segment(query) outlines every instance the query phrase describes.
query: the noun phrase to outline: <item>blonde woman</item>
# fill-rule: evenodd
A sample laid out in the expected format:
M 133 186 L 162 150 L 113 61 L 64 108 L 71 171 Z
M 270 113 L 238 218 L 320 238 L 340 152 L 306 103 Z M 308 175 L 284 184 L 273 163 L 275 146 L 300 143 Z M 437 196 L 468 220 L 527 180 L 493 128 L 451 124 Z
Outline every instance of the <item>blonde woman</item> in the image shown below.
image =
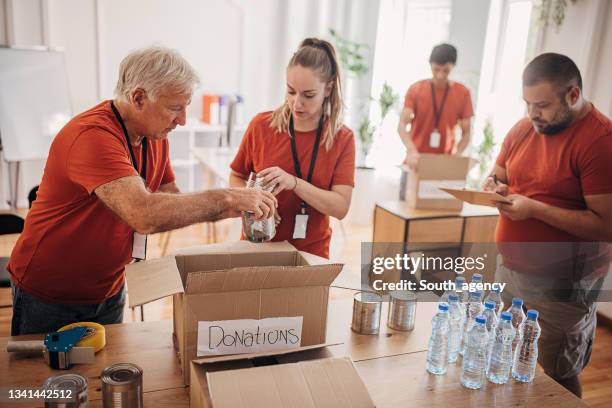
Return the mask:
M 301 44 L 290 60 L 287 69 L 286 98 L 284 103 L 274 111 L 261 113 L 254 117 L 249 126 L 236 156 L 231 165 L 230 186 L 243 187 L 251 171 L 264 178 L 264 185 L 275 186 L 273 191 L 278 201 L 277 215 L 280 219 L 274 241 L 287 240 L 301 250 L 329 258 L 329 246 L 332 232 L 329 223 L 330 216 L 340 219 L 346 216 L 350 205 L 354 181 L 355 148 L 353 132 L 342 124 L 342 100 L 340 72 L 335 50 L 329 42 L 313 38 L 307 38 Z

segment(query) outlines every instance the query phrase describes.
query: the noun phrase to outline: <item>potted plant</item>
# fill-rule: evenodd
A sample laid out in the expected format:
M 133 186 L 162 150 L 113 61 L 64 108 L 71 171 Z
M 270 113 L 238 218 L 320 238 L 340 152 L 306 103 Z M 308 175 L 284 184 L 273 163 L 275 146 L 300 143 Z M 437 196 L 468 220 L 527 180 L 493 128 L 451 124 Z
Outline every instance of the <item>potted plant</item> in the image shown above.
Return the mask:
M 367 115 L 363 115 L 361 120 L 357 129 L 357 138 L 359 141 L 359 155 L 357 159 L 357 167 L 363 169 L 372 169 L 366 165 L 367 156 L 369 152 L 374 140 L 374 136 L 376 128 L 372 123 Z
M 496 145 L 494 137 L 493 127 L 490 119 L 486 119 L 483 131 L 483 139 L 477 151 L 478 165 L 478 174 L 474 176 L 472 171 L 467 185 L 472 188 L 479 189 L 482 183 L 492 169 L 492 157 L 493 151 Z

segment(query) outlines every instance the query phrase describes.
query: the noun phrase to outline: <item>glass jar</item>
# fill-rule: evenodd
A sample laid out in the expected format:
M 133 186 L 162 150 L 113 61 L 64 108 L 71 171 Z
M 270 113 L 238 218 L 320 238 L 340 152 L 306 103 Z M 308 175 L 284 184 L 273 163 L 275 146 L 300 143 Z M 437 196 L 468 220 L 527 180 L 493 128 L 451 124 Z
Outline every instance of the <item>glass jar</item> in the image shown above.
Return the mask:
M 256 221 L 253 213 L 249 212 L 242 212 L 243 233 L 247 240 L 258 243 L 270 241 L 275 236 L 276 230 L 275 219 L 273 214 L 267 219 Z M 265 190 L 263 187 L 263 178 L 259 177 L 256 177 L 254 173 L 251 173 L 247 182 L 246 188 L 256 189 L 268 192 L 272 192 L 274 186 L 269 186 Z

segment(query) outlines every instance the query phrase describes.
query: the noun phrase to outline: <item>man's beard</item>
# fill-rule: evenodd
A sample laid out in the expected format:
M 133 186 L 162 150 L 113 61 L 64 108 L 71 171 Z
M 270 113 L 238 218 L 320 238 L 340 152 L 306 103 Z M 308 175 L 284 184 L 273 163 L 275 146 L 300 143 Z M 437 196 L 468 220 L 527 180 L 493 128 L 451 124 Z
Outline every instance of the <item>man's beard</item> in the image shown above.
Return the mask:
M 566 108 L 564 111 L 557 114 L 553 121 L 546 123 L 537 123 L 532 121 L 533 125 L 539 133 L 550 135 L 556 134 L 566 129 L 572 122 L 574 118 L 570 109 Z

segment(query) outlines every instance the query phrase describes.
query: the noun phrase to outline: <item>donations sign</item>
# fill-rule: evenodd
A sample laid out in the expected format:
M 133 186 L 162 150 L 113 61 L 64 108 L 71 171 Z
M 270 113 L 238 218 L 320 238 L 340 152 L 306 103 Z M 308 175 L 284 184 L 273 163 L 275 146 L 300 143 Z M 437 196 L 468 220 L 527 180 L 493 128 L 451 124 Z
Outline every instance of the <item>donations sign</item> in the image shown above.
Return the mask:
M 252 353 L 297 348 L 301 345 L 303 317 L 287 317 L 267 318 L 258 320 L 254 319 L 249 319 L 214 321 L 198 321 L 197 356 Z

